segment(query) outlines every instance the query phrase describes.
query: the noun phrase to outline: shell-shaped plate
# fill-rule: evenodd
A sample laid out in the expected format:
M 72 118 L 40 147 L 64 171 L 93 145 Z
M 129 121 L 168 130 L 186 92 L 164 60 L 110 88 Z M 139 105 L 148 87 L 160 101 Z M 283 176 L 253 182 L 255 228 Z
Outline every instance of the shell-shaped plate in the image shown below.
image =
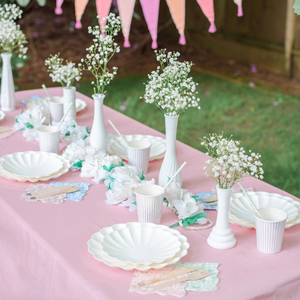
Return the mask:
M 150 154 L 150 161 L 163 158 L 166 150 L 166 140 L 160 137 L 153 136 L 149 135 L 141 135 L 137 134 L 139 135 L 124 135 L 125 140 L 127 141 L 138 140 L 145 140 L 150 142 L 151 143 Z M 128 160 L 127 153 L 127 147 L 125 143 L 121 137 L 117 136 L 108 139 L 107 147 L 107 151 L 108 153 L 117 155 L 124 159 Z
M 92 238 L 88 242 L 88 251 L 93 255 L 95 259 L 104 263 L 109 266 L 113 267 L 117 267 L 121 268 L 125 270 L 130 270 L 137 269 L 142 271 L 146 271 L 152 268 L 155 269 L 160 269 L 168 265 L 178 262 L 181 258 L 185 256 L 190 246 L 188 242 L 186 237 L 182 235 L 178 231 L 163 225 L 157 225 L 150 223 L 142 223 L 133 222 L 125 224 L 116 224 L 111 227 L 107 227 L 92 235 Z M 123 228 L 127 228 L 136 227 L 146 227 L 159 228 L 163 230 L 171 233 L 175 236 L 177 236 L 180 243 L 180 248 L 178 252 L 171 258 L 159 263 L 153 263 L 148 265 L 142 264 L 136 264 L 124 262 L 117 259 L 109 256 L 103 251 L 102 244 L 104 238 L 113 232 Z
M 1 164 L 2 169 L 8 173 L 14 176 L 21 176 L 25 178 L 35 178 L 49 176 L 59 171 L 63 167 L 63 163 L 57 154 L 42 152 L 26 151 L 28 152 L 19 152 L 11 154 L 6 155 L 2 157 Z

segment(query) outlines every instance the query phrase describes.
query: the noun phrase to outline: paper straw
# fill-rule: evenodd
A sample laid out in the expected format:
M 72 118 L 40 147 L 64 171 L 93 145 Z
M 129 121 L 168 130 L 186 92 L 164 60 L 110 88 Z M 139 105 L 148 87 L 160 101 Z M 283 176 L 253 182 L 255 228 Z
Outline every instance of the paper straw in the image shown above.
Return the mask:
M 73 104 L 73 102 L 72 102 L 64 115 L 60 122 L 58 126 L 58 131 L 60 128 L 60 127 L 62 124 L 67 115 Z
M 165 191 L 166 189 L 169 185 L 175 178 L 181 170 L 186 164 L 186 163 L 185 161 L 182 165 L 173 176 L 164 187 L 163 190 Z
M 238 180 L 238 183 L 244 194 L 248 199 L 254 210 L 259 217 L 260 218 L 263 220 L 264 218 L 263 219 L 256 207 L 252 200 L 242 185 Z
M 53 103 L 54 101 L 52 97 L 49 93 L 44 83 L 42 86 L 44 90 L 48 96 L 51 100 Z
M 124 141 L 127 146 L 128 146 L 128 143 L 124 137 L 118 130 L 115 126 L 111 121 L 110 118 L 108 121 L 117 133 Z

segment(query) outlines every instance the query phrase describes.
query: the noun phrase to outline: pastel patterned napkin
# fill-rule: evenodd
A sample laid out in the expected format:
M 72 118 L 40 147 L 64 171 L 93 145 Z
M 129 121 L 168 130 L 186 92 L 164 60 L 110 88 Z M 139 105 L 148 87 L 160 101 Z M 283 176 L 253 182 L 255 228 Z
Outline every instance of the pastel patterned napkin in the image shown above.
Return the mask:
M 0 139 L 2 139 L 6 138 L 10 136 L 17 131 L 17 130 L 13 128 L 1 127 L 0 128 Z
M 38 201 L 37 199 L 33 199 L 34 196 L 31 195 L 31 193 L 43 190 L 47 190 L 51 188 L 52 188 L 52 186 L 48 184 L 31 184 L 25 191 L 20 198 L 22 200 L 32 201 L 33 202 Z M 57 195 L 56 195 L 44 198 L 43 198 L 39 201 L 41 201 L 44 203 L 53 203 L 60 204 L 64 202 L 64 198 L 65 198 L 67 194 L 65 193 Z
M 33 96 L 28 98 L 25 100 L 20 101 L 21 104 L 25 104 L 26 106 L 26 100 L 37 99 L 43 98 L 41 96 L 37 95 L 33 95 Z
M 143 271 L 135 270 L 129 290 L 129 292 L 137 292 L 143 294 L 151 294 L 156 293 L 163 296 L 167 295 L 171 295 L 179 297 L 182 297 L 186 295 L 186 291 L 213 291 L 218 289 L 217 285 L 219 281 L 218 276 L 219 272 L 217 268 L 219 264 L 217 263 L 196 263 L 178 262 L 176 263 L 158 270 L 152 269 L 147 271 Z M 200 280 L 190 281 L 185 282 L 174 285 L 158 291 L 154 291 L 149 290 L 149 287 L 153 287 L 172 280 L 175 278 L 180 278 L 185 276 L 184 274 L 176 277 L 157 282 L 147 286 L 140 287 L 138 283 L 142 281 L 151 279 L 168 273 L 176 268 L 182 268 L 185 267 L 202 267 L 203 271 L 205 269 L 210 271 L 211 275 L 207 277 Z
M 86 182 L 79 183 L 77 182 L 60 182 L 52 181 L 48 184 L 51 186 L 52 185 L 59 186 L 74 185 L 78 185 L 82 188 L 81 189 L 75 192 L 69 193 L 68 192 L 64 200 L 70 200 L 77 201 L 81 201 L 84 195 L 85 195 L 89 188 L 89 185 L 92 183 Z
M 218 205 L 213 205 L 209 206 L 208 207 L 207 202 L 200 201 L 202 200 L 200 199 L 204 199 L 215 196 L 215 194 L 213 192 L 209 193 L 202 192 L 198 192 L 197 195 L 196 201 L 197 200 L 199 200 L 202 205 L 204 205 L 204 209 L 209 210 L 216 210 L 217 206 Z

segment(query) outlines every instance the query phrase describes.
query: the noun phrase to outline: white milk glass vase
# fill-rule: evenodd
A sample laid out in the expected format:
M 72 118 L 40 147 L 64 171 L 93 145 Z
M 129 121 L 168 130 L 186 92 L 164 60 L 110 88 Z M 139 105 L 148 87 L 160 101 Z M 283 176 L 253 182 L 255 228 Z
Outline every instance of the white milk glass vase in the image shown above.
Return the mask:
M 216 224 L 213 228 L 207 240 L 208 244 L 212 247 L 216 249 L 229 249 L 235 246 L 236 240 L 229 225 L 229 220 L 228 216 L 230 197 L 231 199 L 232 188 L 228 189 L 222 189 L 217 186 L 218 208 L 218 212 L 217 217 Z
M 73 86 L 69 87 L 63 87 L 63 98 L 64 114 L 65 114 L 72 102 L 73 104 L 67 115 L 65 119 L 65 121 L 69 121 L 74 120 L 76 121 L 76 102 L 75 98 L 76 88 Z
M 94 116 L 93 123 L 90 135 L 90 143 L 93 148 L 99 150 L 106 150 L 107 142 L 107 135 L 105 126 L 104 122 L 103 111 L 103 101 L 106 95 L 102 94 L 94 94 L 92 96 L 94 100 Z
M 179 167 L 176 155 L 176 139 L 178 119 L 179 115 L 171 116 L 165 115 L 165 119 L 166 141 L 166 151 L 164 159 L 159 173 L 159 177 L 158 182 L 160 186 L 165 186 L 169 180 L 175 174 Z M 180 171 L 176 177 L 173 182 L 179 183 L 181 188 L 182 181 Z
M 14 92 L 15 94 L 13 75 L 12 76 L 11 60 L 12 54 L 10 53 L 2 53 L 1 55 L 3 63 L 2 69 L 1 90 L 1 109 L 4 111 L 11 111 L 15 109 L 15 101 Z

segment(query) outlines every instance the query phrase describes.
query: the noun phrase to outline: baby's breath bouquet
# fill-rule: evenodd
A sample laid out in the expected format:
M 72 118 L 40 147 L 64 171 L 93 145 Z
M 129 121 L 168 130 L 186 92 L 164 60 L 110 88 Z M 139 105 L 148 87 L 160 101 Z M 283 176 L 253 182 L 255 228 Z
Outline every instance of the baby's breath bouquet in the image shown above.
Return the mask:
M 149 80 L 146 86 L 146 90 L 144 96 L 146 103 L 155 103 L 166 115 L 171 116 L 180 115 L 180 113 L 190 107 L 196 107 L 200 109 L 199 103 L 200 99 L 196 97 L 196 87 L 198 84 L 194 82 L 192 77 L 188 77 L 193 63 L 191 62 L 179 62 L 177 58 L 181 55 L 177 52 L 168 52 L 166 55 L 166 49 L 155 51 L 157 59 L 160 63 L 156 71 L 152 71 L 148 76 Z
M 117 67 L 113 67 L 111 72 L 109 73 L 108 64 L 111 59 L 116 52 L 120 52 L 120 48 L 116 42 L 115 44 L 114 38 L 122 28 L 120 18 L 115 16 L 115 14 L 111 13 L 100 22 L 103 23 L 106 21 L 106 25 L 102 31 L 98 25 L 94 27 L 89 27 L 88 32 L 94 36 L 93 41 L 94 42 L 90 47 L 86 49 L 88 53 L 87 52 L 86 58 L 82 59 L 79 66 L 82 71 L 87 71 L 91 72 L 95 79 L 92 83 L 94 86 L 95 93 L 100 94 L 105 94 L 105 86 L 108 85 L 117 73 Z
M 210 159 L 206 161 L 207 165 L 208 166 L 203 168 L 206 170 L 205 175 L 215 180 L 220 188 L 228 189 L 243 178 L 249 176 L 253 176 L 262 180 L 264 171 L 263 172 L 262 164 L 260 161 L 261 155 L 254 153 L 249 150 L 249 156 L 246 152 L 240 145 L 240 141 L 234 141 L 230 138 L 223 138 L 223 135 L 212 134 L 208 137 L 204 137 L 201 139 L 201 143 L 207 150 L 206 154 L 210 156 Z
M 23 47 L 27 42 L 26 38 L 23 32 L 21 31 L 20 26 L 15 23 L 16 19 L 21 17 L 22 13 L 19 7 L 14 4 L 9 5 L 5 4 L 4 6 L 0 6 L 0 53 L 9 53 L 18 52 L 20 58 L 21 57 L 26 58 L 27 47 Z
M 50 78 L 51 76 L 53 82 L 58 82 L 64 87 L 68 87 L 72 86 L 75 80 L 78 81 L 81 79 L 81 73 L 80 69 L 76 67 L 75 63 L 73 63 L 68 61 L 67 60 L 65 66 L 64 63 L 64 59 L 59 57 L 59 53 L 55 55 L 51 55 L 48 59 L 45 60 L 45 65 L 48 66 L 48 72 L 50 72 Z

